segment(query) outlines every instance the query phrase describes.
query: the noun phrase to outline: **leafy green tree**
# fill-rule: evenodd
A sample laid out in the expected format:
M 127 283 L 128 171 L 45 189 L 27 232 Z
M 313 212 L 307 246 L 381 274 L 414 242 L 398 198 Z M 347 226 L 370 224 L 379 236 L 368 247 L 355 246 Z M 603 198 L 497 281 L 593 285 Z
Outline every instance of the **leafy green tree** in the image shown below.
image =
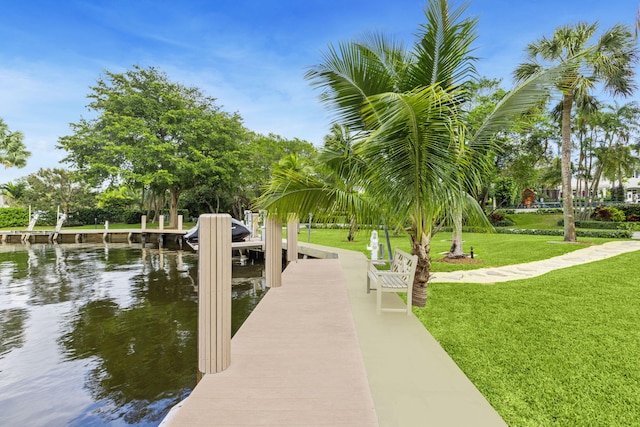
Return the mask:
M 528 62 L 521 64 L 514 72 L 515 78 L 521 82 L 550 65 L 574 62 L 576 66 L 558 79 L 557 88 L 562 95 L 561 107 L 562 117 L 562 189 L 564 220 L 564 241 L 576 242 L 575 222 L 571 182 L 571 143 L 572 109 L 575 104 L 583 105 L 589 102 L 590 94 L 596 82 L 601 82 L 607 90 L 613 94 L 630 95 L 635 87 L 633 68 L 638 59 L 638 52 L 631 30 L 623 25 L 616 25 L 603 33 L 601 37 L 590 45 L 597 29 L 597 24 L 578 23 L 572 26 L 563 26 L 556 29 L 551 38 L 543 37 L 527 46 Z
M 26 166 L 26 160 L 31 154 L 26 148 L 23 141 L 24 137 L 22 133 L 18 131 L 10 131 L 8 127 L 0 117 L 0 162 L 5 168 L 14 167 L 21 168 Z
M 170 195 L 170 227 L 177 227 L 177 213 L 180 196 L 184 190 L 193 188 L 205 182 L 212 186 L 221 185 L 235 178 L 238 171 L 238 141 L 244 138 L 245 131 L 238 114 L 225 113 L 214 103 L 214 99 L 203 95 L 199 89 L 171 82 L 166 74 L 153 67 L 145 68 L 134 66 L 132 70 L 122 73 L 105 72 L 105 78 L 99 78 L 88 97 L 91 101 L 87 107 L 98 115 L 92 120 L 83 119 L 71 125 L 74 134 L 59 139 L 59 147 L 69 152 L 64 161 L 74 166 L 97 183 L 106 181 L 126 183 L 140 187 L 145 185 L 152 191 L 159 194 L 168 189 Z
M 253 201 L 259 197 L 265 184 L 271 179 L 274 166 L 278 164 L 281 160 L 289 156 L 294 155 L 302 161 L 308 161 L 315 155 L 317 150 L 312 143 L 297 138 L 289 139 L 273 134 L 265 135 L 250 133 L 249 137 L 241 143 L 241 168 L 238 178 L 235 182 L 237 187 L 233 192 L 236 196 L 236 203 L 241 202 L 236 209 L 241 213 L 244 208 L 252 207 Z
M 131 208 L 136 204 L 139 199 L 135 191 L 125 185 L 117 188 L 111 188 L 107 189 L 96 196 L 97 202 L 97 206 L 101 208 Z
M 96 202 L 95 197 L 88 184 L 81 179 L 73 172 L 60 168 L 52 169 L 41 169 L 36 173 L 28 175 L 25 179 L 28 187 L 25 191 L 24 198 L 30 201 L 34 208 L 40 210 L 49 211 L 56 210 L 59 206 L 62 213 L 68 214 L 76 209 L 95 207 Z
M 275 134 L 263 135 L 248 131 L 244 138 L 240 142 L 238 157 L 238 170 L 236 176 L 230 176 L 228 180 L 216 182 L 203 181 L 200 185 L 184 193 L 182 207 L 188 209 L 194 217 L 207 212 L 231 212 L 234 217 L 242 218 L 244 209 L 252 209 L 254 200 L 260 196 L 263 186 L 272 178 L 272 169 L 279 161 L 287 156 L 294 154 L 301 159 L 309 159 L 315 154 L 316 150 L 312 143 L 296 138 L 287 139 Z
M 239 179 L 243 186 L 243 190 L 250 199 L 258 197 L 261 192 L 261 188 L 271 177 L 273 166 L 285 157 L 294 154 L 301 158 L 310 159 L 316 154 L 316 149 L 313 144 L 307 141 L 296 138 L 292 139 L 287 139 L 275 134 L 263 135 L 254 133 L 250 133 L 246 139 L 241 144 L 242 167 L 241 167 Z

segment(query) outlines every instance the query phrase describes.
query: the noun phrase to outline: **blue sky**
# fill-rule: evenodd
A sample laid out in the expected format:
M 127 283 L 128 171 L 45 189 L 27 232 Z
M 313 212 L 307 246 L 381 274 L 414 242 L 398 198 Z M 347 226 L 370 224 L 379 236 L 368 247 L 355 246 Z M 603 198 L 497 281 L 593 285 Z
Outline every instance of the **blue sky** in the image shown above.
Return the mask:
M 212 0 L 128 0 L 60 1 L 28 0 L 3 2 L 0 29 L 0 115 L 12 130 L 22 131 L 31 156 L 25 169 L 1 169 L 0 184 L 34 172 L 43 167 L 58 167 L 65 153 L 55 148 L 58 137 L 70 134 L 69 123 L 88 116 L 86 95 L 104 70 L 121 73 L 134 65 L 159 67 L 174 81 L 200 88 L 227 111 L 240 113 L 247 128 L 263 134 L 274 133 L 287 138 L 302 138 L 319 146 L 330 125 L 330 115 L 318 101 L 317 94 L 302 77 L 307 67 L 319 62 L 321 52 L 328 44 L 355 38 L 367 31 L 379 31 L 411 41 L 424 20 L 425 1 L 403 0 L 336 1 L 332 0 L 255 0 L 218 1 Z M 602 30 L 616 23 L 633 24 L 639 0 L 473 0 L 466 14 L 479 17 L 477 49 L 479 73 L 484 76 L 504 79 L 504 88 L 511 87 L 510 73 L 523 59 L 525 45 L 544 35 L 550 35 L 557 26 L 583 21 L 598 21 Z

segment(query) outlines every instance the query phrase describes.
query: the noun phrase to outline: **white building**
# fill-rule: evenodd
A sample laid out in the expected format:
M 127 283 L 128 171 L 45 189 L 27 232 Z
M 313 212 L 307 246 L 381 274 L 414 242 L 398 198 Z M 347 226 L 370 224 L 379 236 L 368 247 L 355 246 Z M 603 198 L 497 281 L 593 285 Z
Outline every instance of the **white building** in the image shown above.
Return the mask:
M 640 170 L 636 170 L 632 176 L 623 180 L 623 186 L 625 190 L 625 203 L 640 203 Z M 598 188 L 598 194 L 596 199 L 604 199 L 613 187 L 617 186 L 617 182 L 613 183 L 605 178 L 601 178 Z M 572 182 L 572 187 L 574 194 L 574 196 L 579 197 L 585 196 L 583 189 L 581 194 L 577 194 L 577 182 L 575 177 Z

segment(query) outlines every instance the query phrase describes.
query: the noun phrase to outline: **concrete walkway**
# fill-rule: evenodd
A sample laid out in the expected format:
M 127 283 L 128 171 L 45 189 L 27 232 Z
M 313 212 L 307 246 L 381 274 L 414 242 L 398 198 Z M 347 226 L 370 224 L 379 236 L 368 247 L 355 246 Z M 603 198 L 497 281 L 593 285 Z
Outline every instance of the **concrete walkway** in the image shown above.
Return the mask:
M 447 427 L 472 426 L 479 427 L 506 426 L 503 420 L 415 316 L 408 316 L 404 313 L 388 313 L 376 314 L 376 292 L 366 294 L 366 277 L 367 261 L 363 253 L 319 246 L 306 243 L 299 243 L 301 252 L 312 251 L 314 255 L 332 257 L 334 253 L 338 255 L 346 281 L 349 298 L 369 383 L 380 427 L 419 427 L 428 426 Z M 385 306 L 401 308 L 405 305 L 396 294 L 388 293 L 383 295 Z
M 438 282 L 483 283 L 493 283 L 524 279 L 535 277 L 557 269 L 565 268 L 585 263 L 601 260 L 624 253 L 640 250 L 640 241 L 614 241 L 598 245 L 589 246 L 569 253 L 544 260 L 521 264 L 452 272 L 438 272 L 433 274 L 430 282 Z

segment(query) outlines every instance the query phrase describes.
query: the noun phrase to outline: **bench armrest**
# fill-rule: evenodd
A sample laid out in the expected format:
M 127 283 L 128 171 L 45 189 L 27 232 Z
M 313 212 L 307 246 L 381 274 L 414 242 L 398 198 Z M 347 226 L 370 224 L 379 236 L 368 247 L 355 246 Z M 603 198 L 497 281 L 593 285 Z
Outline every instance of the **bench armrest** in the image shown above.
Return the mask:
M 394 260 L 390 259 L 376 259 L 378 260 L 367 259 L 367 261 L 369 265 L 374 264 L 387 264 L 392 262 Z

